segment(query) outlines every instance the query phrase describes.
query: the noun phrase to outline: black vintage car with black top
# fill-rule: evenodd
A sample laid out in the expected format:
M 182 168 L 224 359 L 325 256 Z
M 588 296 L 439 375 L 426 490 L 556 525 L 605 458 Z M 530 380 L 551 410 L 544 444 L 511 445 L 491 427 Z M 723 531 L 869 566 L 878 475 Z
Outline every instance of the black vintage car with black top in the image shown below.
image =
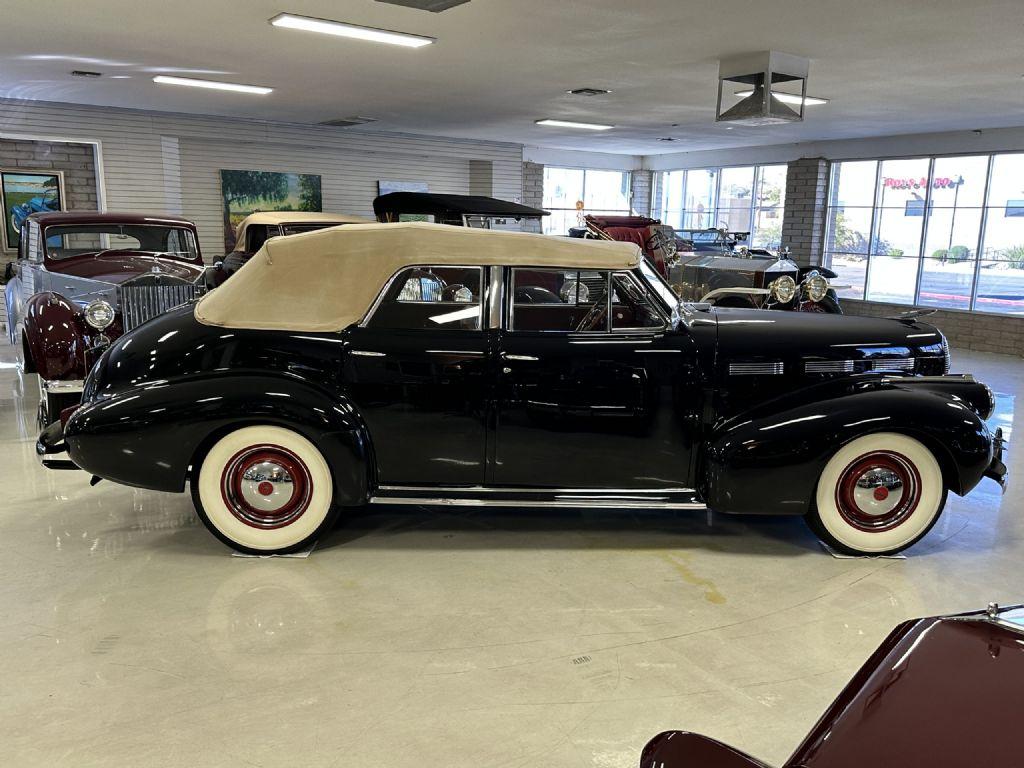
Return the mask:
M 190 490 L 199 515 L 215 535 L 240 551 L 283 552 L 305 546 L 346 509 L 370 503 L 704 509 L 725 513 L 802 515 L 828 545 L 853 554 L 898 552 L 924 536 L 940 516 L 948 492 L 965 495 L 985 477 L 1004 480 L 1001 437 L 985 424 L 994 407 L 991 390 L 967 376 L 949 375 L 948 345 L 939 331 L 916 318 L 890 320 L 683 305 L 634 245 L 416 223 L 349 226 L 270 240 L 231 280 L 193 305 L 174 310 L 125 335 L 102 356 L 88 377 L 81 407 L 42 432 L 36 449 L 48 463 L 66 449 L 73 464 L 101 479 L 168 492 Z

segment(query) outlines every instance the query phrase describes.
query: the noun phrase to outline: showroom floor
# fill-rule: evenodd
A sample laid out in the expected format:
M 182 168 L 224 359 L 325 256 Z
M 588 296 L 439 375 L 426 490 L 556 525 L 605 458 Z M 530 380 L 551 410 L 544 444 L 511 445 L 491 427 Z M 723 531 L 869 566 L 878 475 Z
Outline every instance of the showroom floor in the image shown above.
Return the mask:
M 8 765 L 375 766 L 402 767 L 635 766 L 644 741 L 665 728 L 699 730 L 775 763 L 782 762 L 846 680 L 895 624 L 908 617 L 981 608 L 990 600 L 1024 601 L 1024 505 L 1017 490 L 1024 467 L 1010 447 L 1011 486 L 1006 496 L 988 479 L 967 500 L 954 496 L 937 528 L 903 560 L 837 559 L 822 551 L 799 519 L 718 519 L 662 513 L 429 511 L 417 508 L 371 509 L 343 524 L 306 559 L 235 558 L 199 525 L 188 497 L 89 484 L 83 473 L 44 471 L 34 457 L 35 378 L 17 375 L 10 346 L 0 347 L 0 454 L 6 494 L 0 513 L 0 739 Z M 1024 394 L 1024 360 L 960 352 L 953 369 L 972 371 L 999 393 L 1002 426 L 1014 423 L 1014 402 Z

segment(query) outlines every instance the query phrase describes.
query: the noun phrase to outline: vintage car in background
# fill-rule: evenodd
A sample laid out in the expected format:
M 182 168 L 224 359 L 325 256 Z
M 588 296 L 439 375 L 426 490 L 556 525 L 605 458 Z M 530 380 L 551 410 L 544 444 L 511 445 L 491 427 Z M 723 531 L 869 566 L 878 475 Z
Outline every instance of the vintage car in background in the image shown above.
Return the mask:
M 55 189 L 38 196 L 34 197 L 19 205 L 12 206 L 10 213 L 10 219 L 12 227 L 16 232 L 20 232 L 21 226 L 28 217 L 34 213 L 44 213 L 58 211 L 60 207 L 60 199 Z
M 61 409 L 78 402 L 86 373 L 112 340 L 158 314 L 195 298 L 208 287 L 194 223 L 181 218 L 123 213 L 61 212 L 30 215 L 21 225 L 18 258 L 7 266 L 5 295 L 10 341 L 19 351 L 24 372 L 39 374 L 41 392 L 39 419 L 44 426 L 59 416 Z
M 407 192 L 395 192 L 378 196 L 372 204 L 378 221 L 386 223 L 415 220 L 460 226 L 489 229 L 518 229 L 524 219 L 540 220 L 551 212 L 512 202 L 485 196 Z
M 225 256 L 218 266 L 216 279 L 219 284 L 247 262 L 263 245 L 270 238 L 295 234 L 336 226 L 357 223 L 373 223 L 372 219 L 352 215 L 316 212 L 274 211 L 272 212 L 257 212 L 249 215 L 239 223 L 236 229 L 236 240 L 234 250 Z
M 964 768 L 970 766 L 1015 766 L 1019 764 L 1019 734 L 1015 733 L 1024 712 L 1024 608 L 1018 606 L 1002 609 L 992 604 L 986 611 L 911 620 L 898 625 L 852 678 L 782 768 L 861 768 L 891 766 L 895 768 Z M 668 730 L 655 737 L 644 747 L 638 768 L 770 768 L 766 763 L 713 739 L 689 732 Z
M 284 552 L 305 546 L 343 509 L 368 503 L 698 509 L 727 513 L 803 515 L 823 542 L 854 554 L 897 552 L 923 537 L 939 518 L 949 491 L 965 495 L 985 477 L 1003 480 L 1002 438 L 984 422 L 994 412 L 993 392 L 970 376 L 949 375 L 948 345 L 938 329 L 919 321 L 733 309 L 682 304 L 634 245 L 421 223 L 350 225 L 269 240 L 246 267 L 194 305 L 172 310 L 114 343 L 90 372 L 79 409 L 42 431 L 36 447 L 45 464 L 67 451 L 71 462 L 94 476 L 137 487 L 181 493 L 188 482 L 198 514 L 216 537 L 242 551 Z
M 827 268 L 801 266 L 789 258 L 788 248 L 776 255 L 765 249 L 750 249 L 743 244 L 749 233 L 734 233 L 721 229 L 677 231 L 655 219 L 639 216 L 585 216 L 586 227 L 570 230 L 572 235 L 636 243 L 684 301 L 709 302 L 719 306 L 775 309 L 842 314 L 835 290 L 828 282 L 837 275 Z

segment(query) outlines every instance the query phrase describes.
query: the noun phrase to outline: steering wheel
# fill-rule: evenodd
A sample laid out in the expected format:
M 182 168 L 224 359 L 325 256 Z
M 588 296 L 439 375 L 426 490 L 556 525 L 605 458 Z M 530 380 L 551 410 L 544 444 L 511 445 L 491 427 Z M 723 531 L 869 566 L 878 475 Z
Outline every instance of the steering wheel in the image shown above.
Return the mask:
M 589 331 L 596 327 L 599 323 L 603 321 L 607 313 L 607 303 L 595 304 L 580 321 L 574 330 L 577 332 Z

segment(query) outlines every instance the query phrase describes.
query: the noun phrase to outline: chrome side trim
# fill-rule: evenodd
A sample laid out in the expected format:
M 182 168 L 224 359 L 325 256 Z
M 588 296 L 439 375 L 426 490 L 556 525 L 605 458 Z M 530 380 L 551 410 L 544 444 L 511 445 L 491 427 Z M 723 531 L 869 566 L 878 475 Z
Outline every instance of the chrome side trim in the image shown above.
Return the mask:
M 852 373 L 854 370 L 854 360 L 813 360 L 805 362 L 805 373 Z
M 538 361 L 539 357 L 528 355 L 512 354 L 506 353 L 501 354 L 502 359 L 513 361 Z
M 881 360 L 873 360 L 870 368 L 875 371 L 915 371 L 916 363 L 915 357 L 908 358 Z
M 414 492 L 438 494 L 442 496 L 455 493 L 471 494 L 492 493 L 521 494 L 550 494 L 554 495 L 565 494 L 590 495 L 625 494 L 633 495 L 642 494 L 678 494 L 695 493 L 695 489 L 687 488 L 655 488 L 633 489 L 611 488 L 539 488 L 488 486 L 431 486 L 381 485 L 376 489 L 381 492 Z
M 433 506 L 511 507 L 547 507 L 570 508 L 593 507 L 621 509 L 672 509 L 705 510 L 707 505 L 697 502 L 675 502 L 652 499 L 604 498 L 570 498 L 553 500 L 509 499 L 452 498 L 448 497 L 423 498 L 374 496 L 369 499 L 369 504 L 383 504 Z
M 84 386 L 84 380 L 50 380 L 48 381 L 40 379 L 42 392 L 57 394 L 82 393 Z
M 738 376 L 769 375 L 780 375 L 784 373 L 784 363 L 780 361 L 776 362 L 766 361 L 768 362 L 734 362 L 729 364 L 728 374 Z
M 379 352 L 366 350 L 361 350 L 353 349 L 349 351 L 352 356 L 375 357 L 386 357 L 386 353 Z

